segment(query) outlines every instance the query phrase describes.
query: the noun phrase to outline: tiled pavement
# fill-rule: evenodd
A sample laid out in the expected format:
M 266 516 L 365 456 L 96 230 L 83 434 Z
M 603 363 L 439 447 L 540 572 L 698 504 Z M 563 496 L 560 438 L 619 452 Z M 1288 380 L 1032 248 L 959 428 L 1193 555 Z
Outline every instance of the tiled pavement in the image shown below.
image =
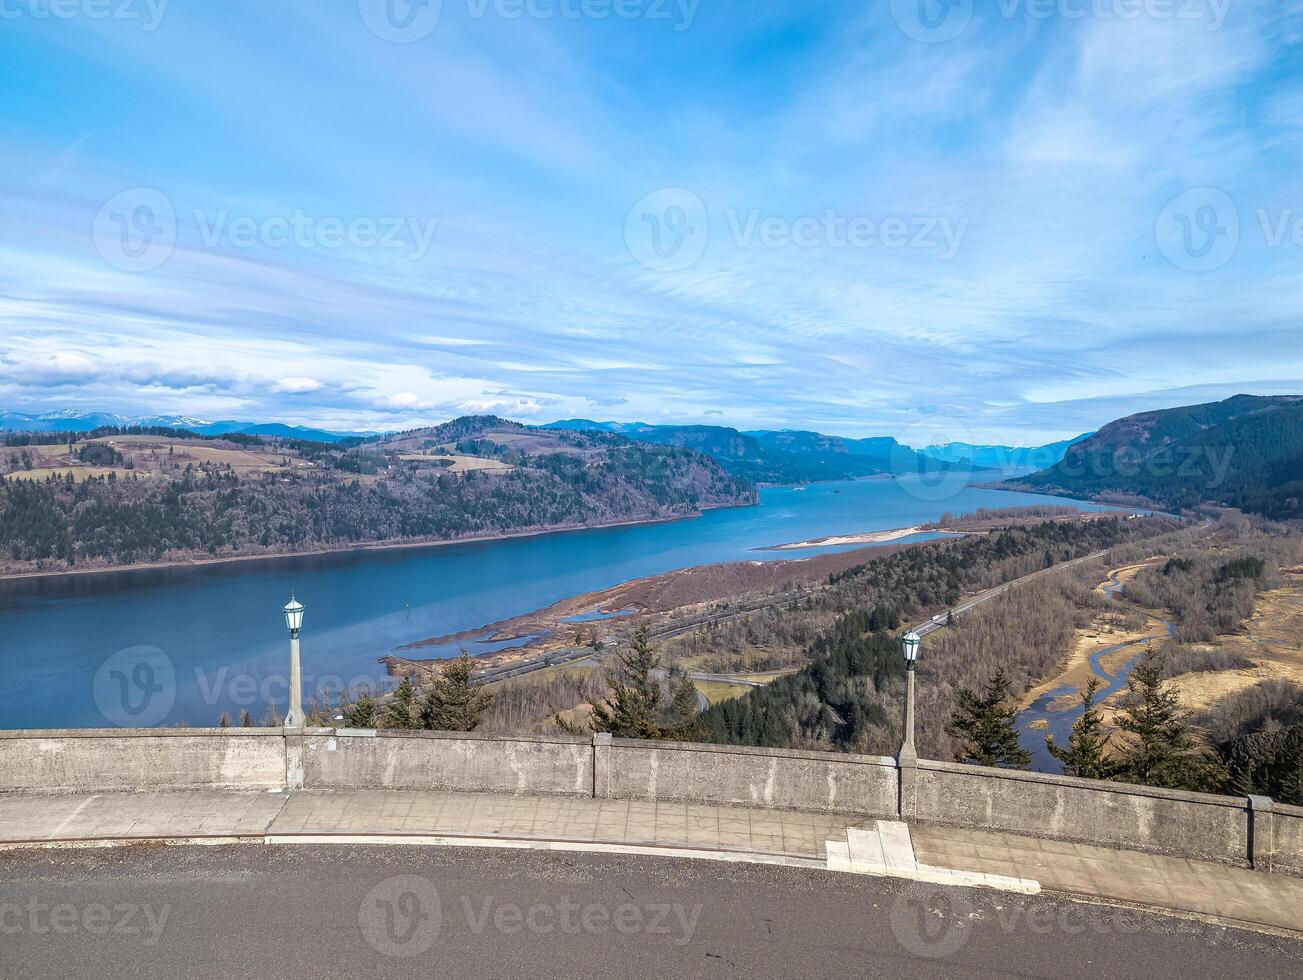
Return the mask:
M 826 862 L 825 841 L 847 840 L 847 828 L 873 828 L 876 821 L 810 813 L 682 804 L 398 791 L 294 792 L 204 791 L 169 793 L 103 794 L 76 796 L 0 795 L 0 844 L 142 838 L 276 838 L 350 836 L 462 837 L 518 841 L 561 841 L 625 847 L 643 846 L 774 856 L 804 864 Z M 1044 889 L 1211 916 L 1303 934 L 1303 879 L 1181 859 L 1000 834 L 917 826 L 909 827 L 919 864 L 1038 881 Z
M 1177 858 L 1064 842 L 970 830 L 914 826 L 911 831 L 918 860 L 929 864 L 1039 880 L 1044 889 L 1210 916 L 1294 932 L 1303 932 L 1303 879 Z
M 0 796 L 0 843 L 170 836 L 187 837 L 326 835 L 416 835 L 613 843 L 769 854 L 823 860 L 825 840 L 844 836 L 848 827 L 871 825 L 873 821 L 811 813 L 681 804 L 399 791 L 351 792 L 297 791 L 287 793 L 204 791 L 175 793 L 106 794 L 89 796 Z

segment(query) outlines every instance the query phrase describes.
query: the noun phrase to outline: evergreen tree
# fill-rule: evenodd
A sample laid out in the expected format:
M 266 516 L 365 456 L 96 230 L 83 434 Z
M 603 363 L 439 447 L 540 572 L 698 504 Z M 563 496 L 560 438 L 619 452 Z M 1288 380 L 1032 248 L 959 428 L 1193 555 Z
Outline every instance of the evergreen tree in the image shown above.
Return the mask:
M 247 728 L 253 727 L 253 720 L 247 708 L 241 710 L 240 717 L 240 727 Z
M 590 726 L 593 732 L 609 733 L 617 737 L 640 739 L 659 739 L 665 737 L 660 723 L 661 695 L 659 684 L 651 675 L 659 664 L 650 644 L 648 627 L 642 626 L 634 634 L 629 651 L 620 653 L 615 671 L 609 682 L 609 692 L 605 701 L 594 704 Z
M 404 676 L 395 690 L 393 697 L 386 706 L 382 719 L 382 728 L 398 730 L 419 729 L 421 725 L 420 707 L 417 702 L 417 690 L 408 676 Z
M 364 691 L 358 698 L 355 703 L 343 709 L 344 725 L 349 728 L 372 729 L 377 728 L 377 705 L 375 699 L 368 691 Z
M 1163 689 L 1164 659 L 1151 651 L 1133 667 L 1128 682 L 1129 694 L 1118 720 L 1118 725 L 1127 736 L 1125 748 L 1118 764 L 1117 778 L 1123 781 L 1166 788 L 1191 790 L 1214 789 L 1225 782 L 1225 776 L 1216 762 L 1199 743 L 1175 692 Z
M 421 709 L 422 726 L 427 729 L 452 732 L 468 732 L 477 729 L 484 712 L 492 702 L 494 696 L 472 684 L 474 661 L 463 649 L 461 655 L 445 665 L 428 690 Z
M 956 708 L 946 732 L 963 743 L 956 753 L 957 761 L 989 766 L 1025 769 L 1031 761 L 1030 753 L 1022 748 L 1014 724 L 1016 708 L 1009 700 L 1008 679 L 1001 665 L 996 671 L 983 693 L 979 695 L 963 687 L 956 694 Z
M 1106 753 L 1111 737 L 1104 729 L 1102 716 L 1096 706 L 1095 699 L 1100 686 L 1099 678 L 1093 674 L 1081 696 L 1083 713 L 1073 726 L 1067 748 L 1056 745 L 1052 736 L 1046 738 L 1048 751 L 1062 763 L 1065 775 L 1095 779 L 1107 779 L 1113 774 L 1114 765 Z
M 690 678 L 684 673 L 676 673 L 671 676 L 669 715 L 667 729 L 667 736 L 681 741 L 699 741 L 705 738 L 705 728 L 699 718 L 698 712 L 700 701 L 697 688 Z

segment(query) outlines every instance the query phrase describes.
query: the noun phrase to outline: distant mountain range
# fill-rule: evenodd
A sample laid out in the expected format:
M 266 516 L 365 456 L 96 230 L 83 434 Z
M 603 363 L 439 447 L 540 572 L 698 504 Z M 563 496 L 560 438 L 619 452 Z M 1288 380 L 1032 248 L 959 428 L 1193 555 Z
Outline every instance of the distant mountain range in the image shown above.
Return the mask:
M 953 443 L 916 450 L 890 437 L 849 438 L 799 430 L 740 430 L 719 426 L 686 426 L 639 423 L 599 422 L 584 418 L 554 422 L 544 428 L 616 433 L 635 440 L 692 448 L 717 458 L 731 473 L 760 482 L 784 483 L 853 478 L 888 473 L 933 472 L 959 466 L 980 470 L 1028 470 L 1051 466 L 1061 460 L 1067 447 L 1086 436 L 1034 448 L 987 446 Z
M 848 479 L 892 473 L 915 472 L 929 464 L 919 454 L 889 438 L 857 440 L 799 431 L 769 431 L 745 432 L 721 426 L 597 422 L 581 419 L 557 421 L 543 428 L 618 434 L 634 441 L 691 449 L 714 458 L 732 475 L 757 483 L 785 484 Z
M 705 425 L 660 425 L 571 419 L 551 423 L 538 428 L 618 434 L 638 442 L 697 450 L 719 461 L 732 475 L 758 483 L 799 483 L 926 471 L 935 472 L 961 466 L 985 470 L 1033 469 L 1058 463 L 1070 441 L 1031 449 L 953 443 L 917 451 L 889 437 L 850 438 L 800 430 L 757 430 L 743 432 L 730 427 Z M 272 422 L 210 421 L 184 416 L 126 416 L 121 414 L 64 410 L 40 414 L 0 413 L 0 431 L 77 432 L 106 427 L 158 427 L 184 429 L 206 437 L 239 434 L 332 443 L 377 433 L 344 432 Z
M 1052 467 L 1062 460 L 1070 447 L 1090 437 L 1094 433 L 1086 433 L 1073 439 L 1056 442 L 1037 447 L 1023 448 L 998 445 L 977 445 L 959 442 L 928 446 L 919 451 L 933 458 L 957 463 L 967 460 L 976 466 L 1005 470 L 1028 469 L 1038 470 Z
M 292 426 L 281 423 L 259 423 L 232 421 L 211 422 L 184 416 L 127 416 L 111 413 L 85 412 L 62 410 L 43 414 L 0 413 L 0 431 L 51 432 L 82 432 L 104 427 L 158 427 L 182 429 L 202 435 L 217 436 L 236 433 L 331 443 L 368 435 L 372 433 L 337 432 L 304 426 Z
M 1075 496 L 1138 496 L 1172 508 L 1190 507 L 1201 502 L 1219 503 L 1279 519 L 1303 518 L 1303 396 L 1237 396 L 1221 402 L 1136 414 L 1108 424 L 1088 438 L 1070 447 L 1059 464 L 1003 485 L 1008 487 Z

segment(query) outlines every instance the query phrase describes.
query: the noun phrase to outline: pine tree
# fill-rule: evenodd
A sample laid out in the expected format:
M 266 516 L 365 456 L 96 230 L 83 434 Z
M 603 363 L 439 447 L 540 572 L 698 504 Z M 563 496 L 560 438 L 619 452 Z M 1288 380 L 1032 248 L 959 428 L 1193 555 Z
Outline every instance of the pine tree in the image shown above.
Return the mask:
M 1109 779 L 1115 767 L 1107 754 L 1110 736 L 1104 729 L 1102 717 L 1094 701 L 1100 686 L 1099 678 L 1093 674 L 1081 696 L 1082 714 L 1073 726 L 1067 748 L 1057 747 L 1052 736 L 1046 738 L 1048 751 L 1062 763 L 1065 775 L 1095 779 Z
M 660 711 L 661 694 L 659 684 L 651 675 L 659 664 L 650 644 L 648 627 L 642 626 L 633 636 L 629 651 L 619 654 L 616 669 L 609 682 L 609 692 L 605 701 L 594 704 L 590 726 L 593 732 L 609 733 L 617 737 L 640 739 L 658 739 L 664 737 L 658 719 Z
M 458 658 L 444 665 L 440 674 L 432 683 L 423 702 L 421 713 L 422 726 L 427 729 L 452 732 L 456 731 L 467 732 L 477 729 L 484 712 L 492 702 L 494 696 L 472 684 L 474 663 L 472 659 L 464 649 Z
M 1165 788 L 1193 790 L 1216 788 L 1226 780 L 1217 763 L 1199 743 L 1174 691 L 1163 689 L 1164 660 L 1151 651 L 1132 668 L 1128 683 L 1129 696 L 1118 719 L 1118 725 L 1127 736 L 1127 743 L 1118 765 L 1117 778 L 1123 781 Z
M 702 741 L 705 737 L 705 729 L 699 718 L 698 710 L 700 703 L 696 686 L 684 672 L 671 676 L 669 716 L 666 737 L 682 741 Z
M 1014 722 L 1016 707 L 1009 702 L 1008 679 L 1002 667 L 998 667 L 983 694 L 979 695 L 963 687 L 956 694 L 956 708 L 946 732 L 963 743 L 956 753 L 956 761 L 988 766 L 1024 768 L 1030 764 L 1031 756 L 1020 744 Z
M 403 730 L 420 728 L 420 711 L 417 701 L 417 690 L 408 676 L 404 676 L 395 690 L 393 697 L 386 706 L 382 720 L 382 726 L 387 729 Z
M 377 705 L 375 700 L 369 692 L 364 691 L 352 705 L 344 708 L 343 712 L 345 728 L 372 729 L 377 728 Z

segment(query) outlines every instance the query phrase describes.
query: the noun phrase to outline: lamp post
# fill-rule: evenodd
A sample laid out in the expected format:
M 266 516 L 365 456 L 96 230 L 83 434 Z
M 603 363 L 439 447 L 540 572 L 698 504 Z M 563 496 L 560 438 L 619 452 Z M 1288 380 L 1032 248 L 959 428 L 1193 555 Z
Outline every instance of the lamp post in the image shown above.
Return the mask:
M 303 728 L 305 722 L 301 700 L 301 677 L 299 643 L 299 635 L 304 613 L 304 606 L 292 597 L 290 601 L 284 608 L 286 623 L 290 633 L 291 644 L 290 693 L 290 706 L 283 725 L 287 728 Z
M 921 637 L 912 629 L 902 637 L 902 650 L 906 664 L 907 676 L 906 710 L 904 725 L 904 739 L 900 752 L 900 757 L 913 763 L 917 758 L 914 739 L 915 666 L 921 646 Z

